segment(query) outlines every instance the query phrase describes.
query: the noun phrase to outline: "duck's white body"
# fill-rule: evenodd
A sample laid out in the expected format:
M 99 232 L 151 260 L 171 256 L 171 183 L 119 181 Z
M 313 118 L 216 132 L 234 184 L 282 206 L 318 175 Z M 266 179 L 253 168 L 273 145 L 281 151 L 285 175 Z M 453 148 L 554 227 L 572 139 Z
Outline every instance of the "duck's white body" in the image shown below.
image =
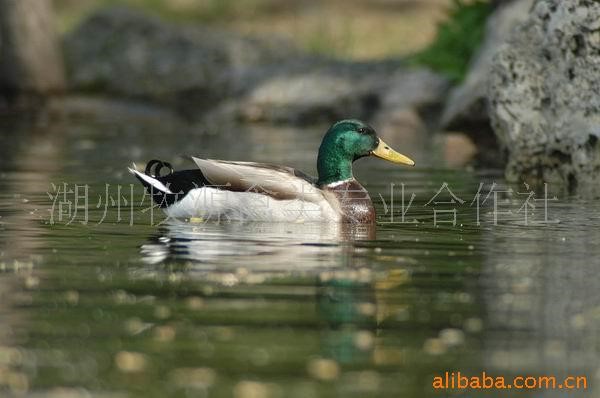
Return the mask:
M 334 209 L 330 202 L 325 199 L 317 202 L 310 202 L 297 199 L 291 200 L 278 200 L 264 194 L 252 192 L 235 192 L 209 187 L 203 187 L 190 190 L 179 202 L 163 209 L 166 215 L 173 218 L 195 218 L 243 221 L 308 222 L 338 221 L 340 216 Z

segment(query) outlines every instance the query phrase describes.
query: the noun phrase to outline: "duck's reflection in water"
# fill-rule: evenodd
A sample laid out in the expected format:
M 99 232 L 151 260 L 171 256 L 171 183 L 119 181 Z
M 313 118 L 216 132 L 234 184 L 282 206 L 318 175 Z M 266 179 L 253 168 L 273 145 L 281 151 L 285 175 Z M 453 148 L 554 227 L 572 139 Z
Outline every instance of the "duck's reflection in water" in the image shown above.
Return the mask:
M 375 238 L 375 225 L 365 225 L 312 223 L 302 224 L 278 223 L 243 223 L 239 222 L 223 223 L 206 222 L 195 224 L 173 220 L 160 226 L 157 234 L 150 237 L 148 242 L 141 247 L 142 260 L 149 264 L 156 264 L 170 260 L 186 260 L 194 262 L 194 268 L 199 269 L 229 270 L 241 267 L 252 267 L 252 271 L 270 270 L 274 271 L 301 270 L 344 265 L 339 263 L 353 246 L 354 241 L 371 240 Z
M 375 331 L 377 327 L 376 316 L 376 297 L 373 281 L 367 276 L 339 275 L 320 281 L 317 296 L 317 311 L 322 322 L 321 350 L 324 356 L 332 358 L 341 363 L 350 363 L 367 361 L 371 357 Z
M 178 221 L 170 221 L 160 227 L 157 235 L 152 236 L 141 248 L 142 259 L 155 271 L 162 264 L 182 263 L 187 276 L 203 282 L 229 284 L 260 284 L 276 278 L 292 278 L 307 281 L 316 305 L 317 326 L 320 331 L 321 356 L 345 363 L 368 360 L 372 353 L 377 311 L 374 276 L 370 252 L 364 241 L 374 240 L 376 235 L 376 225 L 329 224 L 243 223 L 208 223 L 194 224 Z

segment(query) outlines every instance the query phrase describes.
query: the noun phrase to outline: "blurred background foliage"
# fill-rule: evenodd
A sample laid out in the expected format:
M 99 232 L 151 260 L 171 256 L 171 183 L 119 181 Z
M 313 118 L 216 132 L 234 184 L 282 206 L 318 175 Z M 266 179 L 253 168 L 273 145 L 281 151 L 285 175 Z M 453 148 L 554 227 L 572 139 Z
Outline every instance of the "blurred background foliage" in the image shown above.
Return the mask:
M 60 30 L 64 33 L 76 26 L 84 17 L 99 7 L 114 5 L 124 5 L 150 12 L 172 21 L 184 23 L 202 23 L 252 35 L 276 35 L 287 38 L 299 47 L 311 53 L 353 60 L 369 60 L 409 56 L 414 62 L 431 67 L 455 80 L 461 80 L 473 52 L 481 41 L 485 20 L 492 7 L 487 0 L 229 0 L 55 0 Z
M 449 12 L 447 19 L 439 24 L 436 36 L 433 42 L 424 49 L 415 55 L 413 59 L 419 64 L 428 66 L 435 70 L 444 74 L 454 81 L 461 81 L 466 73 L 471 59 L 484 37 L 486 21 L 492 10 L 491 4 L 486 1 L 465 2 L 464 0 L 455 0 Z

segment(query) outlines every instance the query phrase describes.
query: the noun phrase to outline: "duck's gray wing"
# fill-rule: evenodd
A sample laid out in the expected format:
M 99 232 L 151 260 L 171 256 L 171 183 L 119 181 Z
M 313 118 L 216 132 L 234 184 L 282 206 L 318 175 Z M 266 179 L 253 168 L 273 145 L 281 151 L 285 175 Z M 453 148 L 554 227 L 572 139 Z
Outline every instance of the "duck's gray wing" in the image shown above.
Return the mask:
M 206 179 L 213 185 L 224 189 L 238 192 L 243 191 L 250 191 L 265 194 L 279 200 L 291 200 L 298 199 L 317 203 L 325 199 L 323 192 L 315 184 L 316 180 L 308 175 L 293 168 L 273 164 L 249 162 L 228 161 L 191 157 Z

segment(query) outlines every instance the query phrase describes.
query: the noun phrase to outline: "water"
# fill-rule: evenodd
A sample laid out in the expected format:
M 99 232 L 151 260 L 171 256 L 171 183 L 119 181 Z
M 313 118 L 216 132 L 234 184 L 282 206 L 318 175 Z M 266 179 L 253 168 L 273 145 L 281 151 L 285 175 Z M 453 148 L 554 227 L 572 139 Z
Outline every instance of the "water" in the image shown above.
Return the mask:
M 531 224 L 545 218 L 540 201 L 526 224 L 523 212 L 517 213 L 527 195 L 498 195 L 498 220 L 495 226 L 492 197 L 477 211 L 475 197 L 481 181 L 486 195 L 493 182 L 506 189 L 498 171 L 472 171 L 445 167 L 440 150 L 427 141 L 405 148 L 391 136 L 385 140 L 418 161 L 415 169 L 395 167 L 374 159 L 359 161 L 356 174 L 369 190 L 380 215 L 375 228 L 312 224 L 196 223 L 167 220 L 140 201 L 144 192 L 125 171 L 132 160 L 141 164 L 154 157 L 172 161 L 177 168 L 191 166 L 177 154 L 283 163 L 311 172 L 322 129 L 296 129 L 261 126 L 189 125 L 165 115 L 142 111 L 124 114 L 111 110 L 82 118 L 18 115 L 2 118 L 0 193 L 0 394 L 9 397 L 362 397 L 508 396 L 505 391 L 433 390 L 432 381 L 446 371 L 511 377 L 521 375 L 585 375 L 588 390 L 531 390 L 518 392 L 524 397 L 598 396 L 600 339 L 599 205 L 558 194 L 558 200 L 548 202 L 548 224 Z M 88 189 L 88 205 L 81 199 L 75 216 L 65 203 L 59 221 L 60 188 L 76 189 Z M 444 182 L 463 203 L 427 204 Z M 416 195 L 401 224 L 401 183 L 405 189 L 405 204 Z M 394 223 L 390 222 L 391 182 L 394 188 Z M 452 209 L 457 209 L 456 225 L 445 223 L 453 219 Z M 445 192 L 436 201 L 450 201 Z

